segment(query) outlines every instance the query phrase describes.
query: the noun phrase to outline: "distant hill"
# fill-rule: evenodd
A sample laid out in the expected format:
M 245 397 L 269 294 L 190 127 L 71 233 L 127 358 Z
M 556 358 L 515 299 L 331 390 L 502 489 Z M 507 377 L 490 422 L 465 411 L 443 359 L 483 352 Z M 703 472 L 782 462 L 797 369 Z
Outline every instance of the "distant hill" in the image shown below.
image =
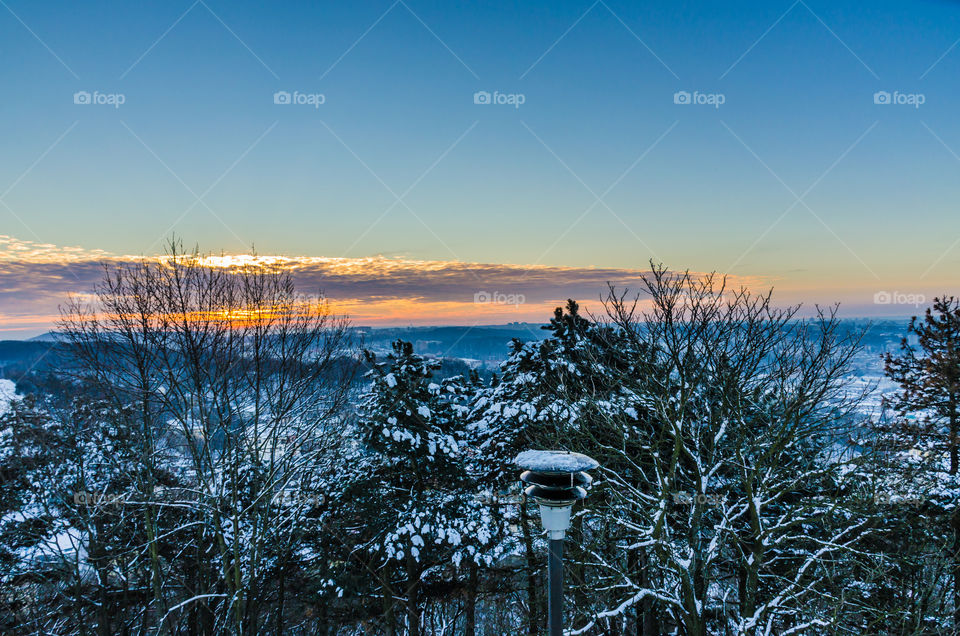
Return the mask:
M 365 348 L 382 355 L 389 352 L 393 341 L 401 339 L 412 342 L 417 353 L 446 360 L 439 377 L 466 373 L 467 366 L 492 370 L 508 356 L 510 340 L 517 339 L 524 341 L 543 339 L 547 334 L 538 324 L 514 323 L 509 325 L 485 326 L 402 327 L 392 328 L 357 327 L 352 329 L 362 341 Z M 25 394 L 34 389 L 34 382 L 40 382 L 60 365 L 59 345 L 61 338 L 55 332 L 48 332 L 27 340 L 0 340 L 0 379 L 8 379 L 17 383 L 19 393 Z
M 439 358 L 459 359 L 472 367 L 481 367 L 492 370 L 509 355 L 509 342 L 515 339 L 527 341 L 544 339 L 549 333 L 538 324 L 526 323 L 513 323 L 505 325 L 473 326 L 376 327 L 363 326 L 353 327 L 353 331 L 362 341 L 364 347 L 378 354 L 387 354 L 391 349 L 391 343 L 399 338 L 411 342 L 418 354 Z M 56 369 L 58 356 L 51 350 L 56 348 L 60 338 L 53 331 L 27 340 L 0 340 L 0 377 L 18 381 L 27 373 L 42 374 Z M 855 362 L 856 372 L 870 376 L 882 376 L 882 355 L 896 349 L 907 328 L 908 320 L 881 320 L 847 319 L 842 321 L 840 330 L 855 334 L 870 325 L 862 342 L 864 349 Z
M 542 340 L 549 334 L 538 325 L 526 323 L 513 323 L 506 325 L 484 326 L 453 326 L 386 328 L 359 327 L 356 331 L 362 337 L 366 348 L 378 353 L 389 351 L 392 342 L 399 339 L 411 342 L 418 354 L 447 358 L 458 358 L 488 366 L 493 366 L 506 359 L 509 353 L 509 344 L 514 338 L 523 341 Z
M 0 344 L 0 378 L 8 379 L 17 383 L 18 392 L 25 393 L 29 391 L 31 387 L 20 387 L 21 382 L 30 382 L 29 375 L 42 375 L 56 368 L 58 355 L 52 350 L 56 347 L 55 341 L 11 340 L 2 340 Z
M 62 337 L 58 334 L 56 332 L 50 331 L 28 339 L 27 338 L 26 342 L 56 342 L 60 341 Z

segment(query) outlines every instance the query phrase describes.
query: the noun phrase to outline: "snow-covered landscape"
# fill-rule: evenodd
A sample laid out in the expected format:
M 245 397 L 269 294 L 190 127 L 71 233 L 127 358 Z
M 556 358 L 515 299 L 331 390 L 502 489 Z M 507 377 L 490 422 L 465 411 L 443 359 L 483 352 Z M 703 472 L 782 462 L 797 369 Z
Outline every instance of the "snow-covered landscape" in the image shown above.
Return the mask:
M 721 293 L 723 280 L 655 269 L 649 275 L 642 305 L 611 292 L 603 319 L 583 316 L 574 300 L 557 310 L 540 337 L 503 343 L 506 358 L 494 369 L 416 352 L 414 344 L 397 338 L 386 353 L 363 346 L 357 331 L 316 302 L 292 296 L 287 274 L 253 270 L 215 274 L 190 255 L 117 273 L 99 291 L 97 313 L 78 303 L 66 307 L 60 330 L 33 343 L 0 343 L 7 379 L 0 380 L 0 468 L 5 476 L 0 547 L 7 632 L 21 625 L 36 633 L 123 632 L 390 634 L 540 634 L 545 627 L 545 537 L 536 506 L 521 494 L 520 470 L 565 476 L 574 510 L 566 536 L 566 624 L 570 634 L 830 634 L 890 630 L 948 634 L 952 620 L 952 519 L 960 493 L 950 400 L 960 329 L 957 301 L 938 304 L 925 323 L 844 321 L 827 311 L 811 321 L 772 305 L 769 297 Z M 270 309 L 249 318 L 251 299 Z M 131 303 L 133 290 L 154 290 Z
M 956 214 L 960 163 L 960 0 L 744 0 L 732 3 L 677 0 L 290 1 L 222 0 L 0 0 L 0 546 L 0 636 L 960 636 L 960 215 Z

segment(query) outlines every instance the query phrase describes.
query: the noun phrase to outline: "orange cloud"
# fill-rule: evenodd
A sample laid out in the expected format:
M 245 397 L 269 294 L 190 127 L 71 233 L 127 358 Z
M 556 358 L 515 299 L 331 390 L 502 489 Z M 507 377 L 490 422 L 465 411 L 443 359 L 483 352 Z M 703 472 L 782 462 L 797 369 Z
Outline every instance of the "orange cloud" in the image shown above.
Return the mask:
M 476 263 L 379 257 L 349 258 L 238 254 L 203 257 L 203 263 L 212 267 L 237 268 L 266 265 L 292 271 L 298 291 L 308 294 L 323 293 L 335 313 L 347 315 L 357 325 L 456 324 L 501 324 L 515 321 L 546 322 L 554 308 L 571 297 L 594 309 L 609 284 L 638 291 L 642 288 L 641 276 L 644 270 L 619 268 L 586 268 L 537 265 Z M 57 308 L 72 293 L 90 292 L 102 277 L 104 264 L 114 266 L 137 262 L 142 258 L 79 248 L 65 248 L 0 236 L 0 330 L 42 331 L 50 328 L 58 316 Z M 730 277 L 730 285 L 764 289 L 769 283 L 758 277 Z

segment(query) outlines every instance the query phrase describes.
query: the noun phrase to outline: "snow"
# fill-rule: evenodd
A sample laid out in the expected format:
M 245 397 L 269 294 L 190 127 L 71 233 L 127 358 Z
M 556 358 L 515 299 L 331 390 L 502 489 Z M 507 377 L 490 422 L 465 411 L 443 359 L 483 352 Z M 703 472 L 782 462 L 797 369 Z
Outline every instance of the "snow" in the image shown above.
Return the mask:
M 514 461 L 520 468 L 537 472 L 554 473 L 570 473 L 596 469 L 599 465 L 597 461 L 583 454 L 565 451 L 529 450 L 519 453 Z
M 0 379 L 0 415 L 7 413 L 10 409 L 10 405 L 13 400 L 16 399 L 16 386 L 13 381 L 6 379 Z

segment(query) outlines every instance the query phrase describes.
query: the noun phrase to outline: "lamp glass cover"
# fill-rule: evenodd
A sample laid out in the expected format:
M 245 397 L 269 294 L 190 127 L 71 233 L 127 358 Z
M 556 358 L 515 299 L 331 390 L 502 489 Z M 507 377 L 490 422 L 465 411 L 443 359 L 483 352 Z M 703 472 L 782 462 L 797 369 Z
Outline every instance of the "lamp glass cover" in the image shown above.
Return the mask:
M 550 539 L 563 539 L 565 535 L 565 531 L 570 527 L 570 523 L 572 504 L 563 506 L 552 506 L 541 504 L 540 507 L 541 520 L 544 527 L 549 533 Z

